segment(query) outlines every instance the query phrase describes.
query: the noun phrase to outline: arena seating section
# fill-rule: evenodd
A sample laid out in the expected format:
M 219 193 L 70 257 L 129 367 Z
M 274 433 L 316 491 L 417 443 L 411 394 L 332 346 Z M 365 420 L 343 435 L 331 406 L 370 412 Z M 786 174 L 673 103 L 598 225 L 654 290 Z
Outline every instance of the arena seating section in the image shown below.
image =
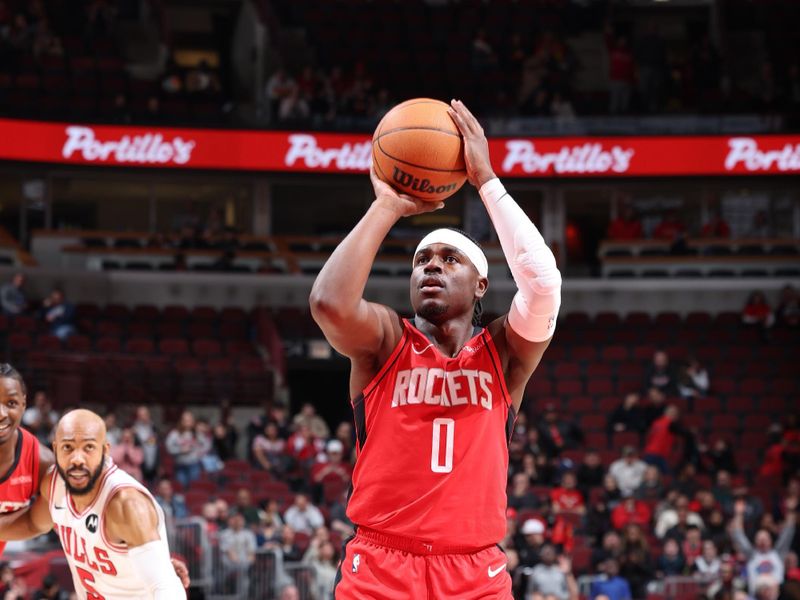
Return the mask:
M 528 386 L 524 408 L 533 424 L 543 404 L 554 402 L 565 417 L 573 419 L 585 432 L 585 447 L 568 451 L 563 456 L 579 463 L 586 448 L 597 449 L 606 467 L 617 458 L 623 444 L 642 444 L 637 434 L 618 433 L 609 439 L 606 432 L 607 416 L 626 392 L 642 390 L 645 365 L 657 348 L 665 349 L 676 362 L 691 353 L 709 368 L 712 384 L 710 397 L 695 400 L 693 408 L 680 398 L 668 398 L 683 409 L 683 424 L 696 429 L 703 441 L 724 435 L 732 444 L 743 481 L 755 484 L 751 489 L 771 507 L 781 482 L 760 479 L 758 474 L 770 424 L 779 421 L 795 407 L 799 387 L 795 369 L 800 355 L 800 341 L 795 331 L 775 329 L 766 340 L 760 331 L 741 326 L 738 313 L 649 314 L 600 312 L 593 318 L 584 313 L 568 313 L 560 322 L 555 340 Z M 158 402 L 164 404 L 214 402 L 223 395 L 239 402 L 261 402 L 269 398 L 273 368 L 255 353 L 253 330 L 265 329 L 276 334 L 270 339 L 307 339 L 321 336 L 306 311 L 286 308 L 275 316 L 264 311 L 216 310 L 200 307 L 190 310 L 176 306 L 167 308 L 81 305 L 78 310 L 82 333 L 61 344 L 57 339 L 39 332 L 35 321 L 27 317 L 0 321 L 9 358 L 22 366 L 30 380 L 49 387 L 59 404 L 91 399 L 109 402 Z M 183 491 L 191 511 L 196 515 L 207 498 L 217 496 L 232 502 L 238 487 L 249 487 L 258 502 L 274 497 L 286 508 L 293 495 L 288 481 L 279 481 L 243 460 L 229 460 L 220 474 L 207 475 Z M 322 508 L 324 514 L 343 490 L 341 484 L 324 488 Z M 588 572 L 589 553 L 576 550 L 575 567 L 578 573 Z M 578 527 L 576 548 L 588 547 Z M 164 460 L 165 474 L 170 474 L 171 460 Z M 279 338 L 272 322 L 282 323 Z M 708 476 L 700 474 L 697 480 L 709 484 Z M 545 494 L 547 490 L 534 488 L 535 492 Z
M 189 309 L 182 306 L 168 306 L 161 310 L 154 306 L 144 305 L 131 308 L 118 304 L 103 306 L 82 304 L 75 307 L 79 333 L 71 336 L 64 342 L 48 333 L 42 322 L 31 316 L 20 316 L 10 319 L 0 315 L 0 331 L 6 340 L 9 360 L 23 370 L 29 380 L 48 390 L 59 407 L 72 406 L 85 402 L 102 404 L 110 408 L 120 403 L 136 403 L 161 404 L 179 411 L 181 405 L 218 403 L 221 398 L 229 398 L 239 404 L 262 404 L 273 397 L 275 373 L 284 368 L 280 340 L 269 312 L 264 310 L 246 311 L 236 308 L 216 309 L 202 306 Z

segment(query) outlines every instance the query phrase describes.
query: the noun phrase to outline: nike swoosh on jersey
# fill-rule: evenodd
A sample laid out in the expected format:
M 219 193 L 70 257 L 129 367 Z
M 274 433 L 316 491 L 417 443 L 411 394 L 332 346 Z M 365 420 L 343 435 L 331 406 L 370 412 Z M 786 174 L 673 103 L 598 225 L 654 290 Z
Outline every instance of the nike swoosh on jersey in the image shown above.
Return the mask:
M 54 504 L 53 507 L 56 509 L 60 510 L 65 508 L 65 506 L 59 506 Z
M 507 564 L 506 562 L 499 567 L 495 570 L 492 569 L 490 565 L 488 568 L 488 574 L 489 578 L 493 578 L 502 572 L 505 568 Z
M 418 355 L 422 354 L 425 351 L 433 346 L 433 343 L 431 343 L 426 346 L 420 350 L 417 350 L 416 345 L 415 347 L 412 343 L 412 350 Z

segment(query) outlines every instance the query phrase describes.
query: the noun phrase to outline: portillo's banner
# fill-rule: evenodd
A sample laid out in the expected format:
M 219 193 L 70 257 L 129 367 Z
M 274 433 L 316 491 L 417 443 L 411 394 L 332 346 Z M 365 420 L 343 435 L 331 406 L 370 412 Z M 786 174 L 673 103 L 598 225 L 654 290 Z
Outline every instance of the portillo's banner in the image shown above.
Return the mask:
M 306 132 L 193 129 L 133 126 L 115 126 L 9 120 L 0 119 L 0 160 L 87 165 L 102 167 L 135 167 L 290 172 L 365 173 L 371 164 L 371 136 L 363 134 L 341 134 Z M 711 136 L 512 138 L 493 138 L 489 140 L 493 166 L 499 174 L 506 177 L 612 177 L 758 175 L 796 174 L 800 172 L 800 136 Z

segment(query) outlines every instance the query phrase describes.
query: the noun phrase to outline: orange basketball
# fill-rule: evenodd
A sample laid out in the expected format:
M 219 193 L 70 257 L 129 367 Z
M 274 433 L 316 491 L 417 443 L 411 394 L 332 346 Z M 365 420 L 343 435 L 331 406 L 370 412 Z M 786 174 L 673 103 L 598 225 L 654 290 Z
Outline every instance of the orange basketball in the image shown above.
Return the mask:
M 466 179 L 462 137 L 454 121 L 447 112 L 449 105 L 435 99 L 419 98 L 406 101 L 392 108 L 379 123 L 373 136 L 373 161 L 377 175 L 400 192 L 428 201 L 440 201 L 452 195 L 462 187 Z

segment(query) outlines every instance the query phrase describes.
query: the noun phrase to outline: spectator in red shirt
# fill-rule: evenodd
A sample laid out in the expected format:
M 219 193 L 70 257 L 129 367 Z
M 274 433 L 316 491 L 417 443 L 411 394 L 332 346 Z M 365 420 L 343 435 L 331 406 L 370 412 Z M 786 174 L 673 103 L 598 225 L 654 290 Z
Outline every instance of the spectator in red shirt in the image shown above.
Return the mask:
M 562 475 L 561 486 L 556 488 L 551 491 L 551 507 L 554 514 L 566 512 L 583 515 L 586 510 L 584 499 L 581 493 L 576 489 L 577 485 L 577 480 L 574 472 L 567 471 Z
M 784 452 L 785 442 L 782 440 L 772 444 L 766 449 L 759 473 L 760 476 L 766 478 L 778 478 L 783 475 L 784 467 L 784 462 L 783 458 Z
M 679 409 L 673 405 L 669 405 L 666 409 L 663 416 L 653 422 L 648 433 L 644 453 L 645 462 L 657 466 L 662 473 L 669 472 L 669 460 L 676 445 L 678 429 L 677 421 L 679 417 Z
M 286 445 L 286 451 L 288 455 L 293 461 L 293 466 L 307 471 L 312 465 L 315 460 L 317 455 L 323 449 L 323 442 L 312 435 L 310 427 L 306 423 L 301 423 L 297 427 L 295 432 L 289 438 Z
M 712 212 L 712 215 L 708 222 L 701 228 L 701 237 L 722 238 L 730 238 L 730 227 L 718 211 Z
M 670 211 L 663 217 L 661 222 L 656 227 L 653 232 L 653 238 L 672 241 L 677 237 L 685 232 L 685 226 L 675 211 Z
M 641 221 L 637 219 L 631 206 L 624 205 L 619 216 L 610 222 L 607 231 L 607 237 L 611 240 L 615 240 L 619 241 L 640 239 L 644 237 Z
M 742 322 L 747 325 L 759 326 L 763 328 L 770 328 L 774 322 L 774 315 L 763 293 L 759 291 L 755 291 L 750 295 L 742 312 Z
M 352 469 L 350 465 L 343 461 L 343 456 L 344 446 L 338 439 L 333 439 L 327 442 L 324 460 L 315 464 L 311 470 L 311 478 L 315 484 L 322 484 L 327 481 L 333 480 L 337 480 L 345 484 L 349 483 L 352 475 Z
M 621 36 L 614 37 L 609 27 L 606 33 L 606 37 L 609 65 L 609 113 L 614 114 L 623 114 L 628 111 L 630 102 L 631 89 L 635 79 L 635 67 L 634 58 L 629 48 L 627 37 Z
M 634 524 L 644 528 L 649 527 L 652 515 L 652 511 L 647 503 L 638 500 L 633 497 L 626 498 L 613 509 L 611 515 L 611 522 L 615 529 L 620 530 L 630 524 Z

